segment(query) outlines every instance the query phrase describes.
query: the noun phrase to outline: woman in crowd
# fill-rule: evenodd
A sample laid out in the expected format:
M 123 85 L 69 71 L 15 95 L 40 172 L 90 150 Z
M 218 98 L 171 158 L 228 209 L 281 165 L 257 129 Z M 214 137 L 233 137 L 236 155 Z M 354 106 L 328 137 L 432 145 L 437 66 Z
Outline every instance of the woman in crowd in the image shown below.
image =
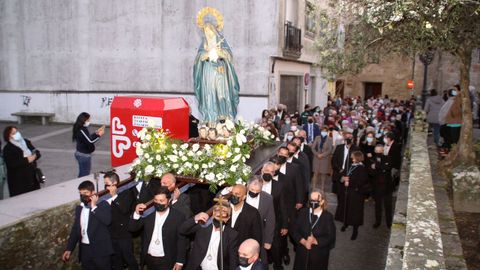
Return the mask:
M 324 185 L 327 178 L 331 171 L 331 157 L 333 153 L 333 140 L 330 133 L 328 129 L 325 125 L 321 131 L 321 135 L 316 137 L 311 147 L 314 155 L 313 164 L 313 171 L 312 188 L 319 188 L 324 192 Z
M 39 189 L 40 185 L 35 176 L 36 162 L 40 157 L 40 153 L 35 148 L 29 140 L 23 138 L 21 134 L 15 126 L 7 126 L 4 131 L 3 136 L 6 144 L 3 150 L 3 154 L 7 170 L 7 178 L 9 191 L 11 197 Z
M 329 254 L 330 250 L 334 248 L 336 239 L 336 230 L 334 222 L 333 215 L 327 211 L 327 201 L 323 194 L 320 190 L 315 189 L 310 193 L 309 202 L 309 207 L 300 210 L 296 219 L 291 225 L 289 232 L 296 246 L 296 252 L 293 270 L 324 270 L 328 269 Z
M 91 158 L 92 154 L 95 150 L 95 143 L 103 136 L 105 127 L 103 126 L 98 129 L 91 135 L 87 127 L 90 125 L 90 113 L 82 112 L 77 118 L 75 123 L 73 127 L 72 140 L 76 142 L 76 151 L 74 155 L 78 163 L 79 169 L 78 177 L 82 177 L 90 174 L 91 168 Z
M 345 192 L 344 201 L 339 200 L 335 215 L 335 219 L 344 223 L 341 229 L 343 233 L 349 225 L 353 226 L 353 231 L 351 236 L 351 240 L 356 240 L 358 233 L 358 227 L 363 225 L 365 190 L 368 183 L 368 173 L 363 163 L 364 157 L 362 152 L 358 151 L 354 151 L 351 155 L 352 160 L 352 164 L 346 172 L 346 176 L 342 177 L 341 181 L 345 187 Z
M 367 160 L 372 158 L 374 157 L 375 147 L 377 143 L 373 132 L 369 132 L 365 138 L 365 141 L 361 141 L 360 144 L 360 148 Z
M 280 125 L 280 129 L 279 133 L 280 139 L 281 140 L 283 141 L 286 133 L 291 130 L 291 122 L 290 115 L 286 114 L 284 117 L 284 120 L 279 120 Z

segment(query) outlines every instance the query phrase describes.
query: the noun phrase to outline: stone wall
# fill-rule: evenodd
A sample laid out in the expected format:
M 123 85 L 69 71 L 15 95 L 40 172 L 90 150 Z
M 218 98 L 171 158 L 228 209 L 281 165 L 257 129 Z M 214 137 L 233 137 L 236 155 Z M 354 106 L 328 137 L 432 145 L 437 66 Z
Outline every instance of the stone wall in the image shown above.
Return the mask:
M 61 262 L 61 256 L 66 248 L 66 244 L 74 218 L 74 208 L 78 201 L 74 202 L 65 204 L 43 212 L 28 218 L 10 226 L 0 229 L 0 264 L 2 269 L 79 269 L 77 261 L 77 248 L 68 263 Z

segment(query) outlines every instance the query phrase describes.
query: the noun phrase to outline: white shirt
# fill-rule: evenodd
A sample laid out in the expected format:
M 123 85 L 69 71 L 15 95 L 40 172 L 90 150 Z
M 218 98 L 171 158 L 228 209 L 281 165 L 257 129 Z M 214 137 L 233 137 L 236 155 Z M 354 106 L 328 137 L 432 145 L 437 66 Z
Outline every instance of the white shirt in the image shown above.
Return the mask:
M 112 197 L 106 200 L 106 201 L 110 204 L 110 206 L 113 201 L 114 200 L 118 197 L 118 194 L 117 194 Z
M 235 225 L 237 219 L 243 208 L 243 204 L 242 206 L 239 210 L 235 210 L 234 206 L 232 205 L 231 204 L 232 210 L 232 218 L 231 227 L 233 228 Z
M 262 190 L 263 191 L 271 195 L 272 189 L 272 183 L 270 183 L 274 180 L 270 181 L 263 181 Z M 277 179 L 275 179 L 276 182 L 277 180 L 278 182 L 278 175 L 277 177 L 276 175 Z
M 282 165 L 279 170 L 281 173 L 285 175 L 286 173 L 286 164 L 282 164 Z M 278 175 L 277 178 L 278 180 Z
M 218 256 L 218 252 L 220 241 L 220 231 L 215 230 L 215 226 L 212 226 L 212 232 L 206 255 L 202 262 L 201 262 L 200 266 L 202 270 L 218 270 L 217 260 Z
M 387 156 L 388 156 L 389 151 L 391 147 L 392 143 L 391 142 L 389 146 L 389 144 L 385 144 L 384 149 L 384 155 Z
M 86 244 L 90 244 L 90 243 L 88 235 L 88 227 L 90 211 L 94 211 L 89 208 L 88 208 L 82 203 L 81 202 L 82 209 L 80 217 L 81 235 L 81 243 Z
M 343 162 L 342 169 L 345 170 L 347 161 L 349 154 L 349 149 L 346 144 L 344 147 L 344 158 Z
M 143 181 L 139 181 L 136 186 L 136 188 L 138 192 L 137 198 L 140 196 L 140 192 L 143 184 Z
M 246 202 L 250 205 L 257 209 L 258 209 L 259 205 L 259 200 L 260 194 L 259 194 L 254 198 L 253 198 L 248 195 L 247 196 Z
M 165 255 L 163 244 L 163 240 L 162 229 L 166 219 L 169 213 L 169 208 L 166 209 L 164 213 L 161 214 L 156 211 L 155 214 L 155 223 L 154 228 L 151 239 L 148 249 L 148 254 L 149 254 L 154 257 L 164 257 Z

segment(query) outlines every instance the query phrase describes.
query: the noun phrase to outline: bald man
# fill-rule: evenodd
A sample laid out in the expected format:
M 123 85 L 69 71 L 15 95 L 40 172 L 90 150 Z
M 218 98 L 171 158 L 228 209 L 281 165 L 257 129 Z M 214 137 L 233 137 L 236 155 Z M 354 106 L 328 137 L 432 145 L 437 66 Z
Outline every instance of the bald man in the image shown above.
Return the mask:
M 255 240 L 250 238 L 244 241 L 240 246 L 238 251 L 239 261 L 239 265 L 235 270 L 267 270 L 267 267 L 263 264 L 259 258 L 260 247 L 259 243 Z
M 172 193 L 171 208 L 175 209 L 179 211 L 188 219 L 193 215 L 190 205 L 190 200 L 189 196 L 185 194 L 180 192 L 176 185 L 176 179 L 174 175 L 170 173 L 166 173 L 168 174 L 163 175 L 161 179 L 161 186 L 167 187 L 170 192 Z
M 238 239 L 240 243 L 249 238 L 254 238 L 257 242 L 262 243 L 262 222 L 261 217 L 257 209 L 250 205 L 245 203 L 247 191 L 247 188 L 243 185 L 239 184 L 231 187 L 231 196 L 229 200 L 232 208 L 232 214 L 230 219 L 227 224 L 236 230 L 239 234 Z

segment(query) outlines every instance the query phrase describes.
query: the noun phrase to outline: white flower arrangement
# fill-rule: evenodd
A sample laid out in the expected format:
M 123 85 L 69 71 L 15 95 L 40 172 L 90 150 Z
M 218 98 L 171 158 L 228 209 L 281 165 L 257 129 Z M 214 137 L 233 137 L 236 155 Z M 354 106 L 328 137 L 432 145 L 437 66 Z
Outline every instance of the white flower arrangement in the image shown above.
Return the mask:
M 211 191 L 215 191 L 220 185 L 233 185 L 239 183 L 245 184 L 251 176 L 251 167 L 244 163 L 250 156 L 251 151 L 260 145 L 273 143 L 275 138 L 270 132 L 257 125 L 250 124 L 240 121 L 236 124 L 229 120 L 224 124 L 232 132 L 225 144 L 212 145 L 206 144 L 202 147 L 198 144 L 190 144 L 177 141 L 169 137 L 165 131 L 156 129 L 151 124 L 136 134 L 140 141 L 136 146 L 136 153 L 138 157 L 131 165 L 130 170 L 135 172 L 137 181 L 141 179 L 145 181 L 160 177 L 165 173 L 170 172 L 174 174 L 198 178 L 199 182 L 209 183 Z

